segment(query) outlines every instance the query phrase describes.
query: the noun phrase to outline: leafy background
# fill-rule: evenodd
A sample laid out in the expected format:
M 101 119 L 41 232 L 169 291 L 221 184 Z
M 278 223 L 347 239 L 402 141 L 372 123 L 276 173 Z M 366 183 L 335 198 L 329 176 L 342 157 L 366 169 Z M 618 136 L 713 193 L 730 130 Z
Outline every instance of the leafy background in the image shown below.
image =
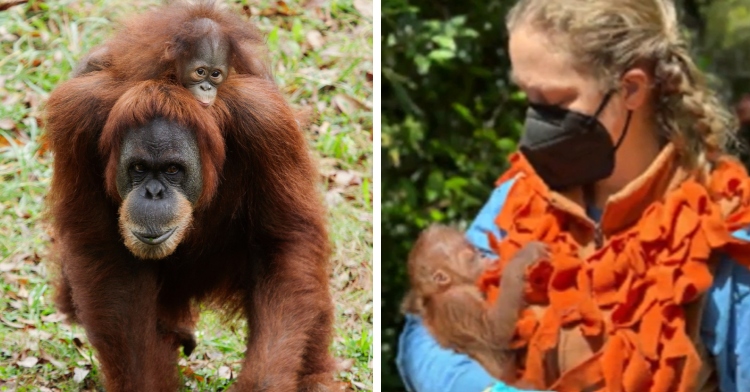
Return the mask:
M 406 287 L 405 259 L 410 247 L 420 230 L 433 222 L 447 222 L 467 225 L 488 197 L 495 179 L 505 170 L 507 155 L 515 150 L 525 111 L 525 98 L 509 81 L 509 64 L 506 48 L 507 34 L 504 27 L 504 16 L 514 2 L 505 0 L 424 1 L 420 0 L 383 0 L 382 5 L 382 179 L 382 335 L 383 391 L 401 391 L 403 387 L 394 363 L 397 340 L 403 321 L 398 309 Z M 715 76 L 712 80 L 725 100 L 735 103 L 750 87 L 750 0 L 724 0 L 720 1 L 680 0 L 678 4 L 684 24 L 696 44 L 696 55 L 701 66 Z
M 67 78 L 76 60 L 111 33 L 116 21 L 157 4 L 159 0 L 88 0 L 0 0 L 0 391 L 101 391 L 101 380 L 95 354 L 81 327 L 68 325 L 53 306 L 49 278 L 47 222 L 43 202 L 50 181 L 52 157 L 43 140 L 43 106 L 52 88 Z M 322 172 L 318 182 L 329 208 L 330 233 L 334 247 L 330 277 L 336 308 L 336 336 L 331 348 L 339 360 L 336 376 L 350 390 L 372 390 L 372 125 L 372 0 L 302 0 L 296 1 L 256 0 L 226 0 L 227 5 L 256 23 L 265 34 L 272 54 L 275 76 L 283 92 L 293 104 L 315 107 L 319 119 L 307 132 L 310 146 Z M 218 313 L 205 309 L 196 330 L 198 346 L 190 357 L 180 356 L 185 391 L 220 391 L 231 385 L 239 370 L 244 351 L 245 324 L 241 320 L 223 324 Z

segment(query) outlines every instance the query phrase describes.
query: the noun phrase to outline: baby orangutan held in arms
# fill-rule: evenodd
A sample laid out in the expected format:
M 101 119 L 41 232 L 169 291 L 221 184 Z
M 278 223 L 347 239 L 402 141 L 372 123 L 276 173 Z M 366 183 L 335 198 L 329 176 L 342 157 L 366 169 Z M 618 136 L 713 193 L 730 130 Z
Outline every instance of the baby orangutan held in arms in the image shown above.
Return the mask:
M 420 235 L 409 256 L 408 267 L 411 289 L 405 301 L 404 310 L 421 316 L 426 327 L 441 346 L 467 354 L 476 360 L 493 376 L 507 383 L 516 383 L 514 351 L 509 348 L 519 313 L 524 305 L 523 293 L 525 268 L 549 256 L 546 246 L 539 242 L 529 243 L 517 253 L 504 270 L 501 285 L 502 294 L 495 304 L 489 306 L 475 284 L 476 280 L 493 260 L 482 257 L 465 238 L 463 232 L 449 227 L 436 225 L 429 228 Z M 517 383 L 516 387 L 526 387 Z

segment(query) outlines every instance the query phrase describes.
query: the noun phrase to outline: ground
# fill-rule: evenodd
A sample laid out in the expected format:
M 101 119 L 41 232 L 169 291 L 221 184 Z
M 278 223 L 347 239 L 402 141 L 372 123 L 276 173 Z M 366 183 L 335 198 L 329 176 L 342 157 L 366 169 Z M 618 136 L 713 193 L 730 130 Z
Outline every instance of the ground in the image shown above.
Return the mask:
M 46 149 L 43 137 L 43 106 L 52 88 L 68 78 L 73 65 L 84 53 L 108 35 L 122 17 L 153 5 L 154 1 L 97 0 L 89 2 L 48 0 L 6 7 L 10 0 L 0 0 L 0 58 L 0 391 L 73 391 L 101 389 L 96 356 L 81 327 L 69 325 L 53 306 L 50 279 L 48 219 L 43 204 L 50 181 L 52 156 Z M 313 0 L 296 2 L 266 1 L 248 4 L 243 0 L 227 4 L 250 17 L 265 33 L 273 58 L 276 79 L 291 103 L 298 106 L 311 105 L 318 111 L 318 121 L 306 132 L 321 169 L 320 188 L 328 206 L 333 246 L 331 288 L 336 304 L 336 336 L 332 349 L 339 361 L 337 377 L 353 390 L 372 390 L 372 110 L 372 0 Z M 223 324 L 220 314 L 205 308 L 196 332 L 198 347 L 190 357 L 181 356 L 180 365 L 187 391 L 215 391 L 225 389 L 236 375 L 243 355 L 245 331 L 241 320 Z

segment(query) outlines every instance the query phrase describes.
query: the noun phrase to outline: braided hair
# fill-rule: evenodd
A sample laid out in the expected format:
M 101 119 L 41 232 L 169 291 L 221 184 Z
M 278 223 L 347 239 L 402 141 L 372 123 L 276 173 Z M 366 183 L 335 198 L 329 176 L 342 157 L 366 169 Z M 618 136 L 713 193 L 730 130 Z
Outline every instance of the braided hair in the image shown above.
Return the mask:
M 673 142 L 688 169 L 704 168 L 727 151 L 736 140 L 737 120 L 720 101 L 691 57 L 688 43 L 679 25 L 673 0 L 519 0 L 509 13 L 506 22 L 509 31 L 513 31 L 518 25 L 529 23 L 545 32 L 563 50 L 568 52 L 579 70 L 592 74 L 600 83 L 603 92 L 618 87 L 619 77 L 631 68 L 642 67 L 650 72 L 654 81 L 652 93 L 655 111 L 662 138 Z

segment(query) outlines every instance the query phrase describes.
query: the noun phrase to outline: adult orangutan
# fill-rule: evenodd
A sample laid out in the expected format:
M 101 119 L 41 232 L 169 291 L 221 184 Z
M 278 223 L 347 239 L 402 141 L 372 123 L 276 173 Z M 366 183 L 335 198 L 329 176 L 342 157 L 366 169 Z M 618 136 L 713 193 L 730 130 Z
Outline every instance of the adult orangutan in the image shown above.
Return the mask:
M 49 200 L 55 235 L 55 254 L 61 265 L 57 299 L 58 306 L 83 326 L 99 358 L 107 391 L 176 391 L 180 385 L 177 367 L 178 345 L 190 339 L 193 302 L 208 302 L 245 317 L 249 327 L 246 358 L 233 390 L 243 391 L 326 391 L 332 384 L 333 360 L 328 350 L 332 336 L 333 308 L 328 286 L 327 264 L 329 245 L 322 204 L 315 187 L 316 171 L 293 113 L 273 82 L 261 75 L 234 74 L 223 83 L 212 106 L 205 109 L 189 90 L 167 80 L 118 80 L 105 70 L 86 73 L 59 86 L 52 94 L 47 105 L 47 132 L 55 160 Z
M 526 268 L 547 258 L 547 247 L 539 242 L 530 242 L 509 261 L 502 279 L 502 298 L 491 306 L 487 306 L 484 297 L 475 284 L 477 279 L 494 260 L 482 257 L 459 230 L 447 226 L 435 225 L 422 232 L 409 255 L 408 268 L 411 288 L 404 302 L 404 312 L 422 316 L 425 325 L 441 346 L 469 355 L 483 365 L 488 372 L 500 380 L 521 387 L 531 387 L 516 380 L 515 352 L 510 348 L 519 314 L 525 305 L 524 292 Z

